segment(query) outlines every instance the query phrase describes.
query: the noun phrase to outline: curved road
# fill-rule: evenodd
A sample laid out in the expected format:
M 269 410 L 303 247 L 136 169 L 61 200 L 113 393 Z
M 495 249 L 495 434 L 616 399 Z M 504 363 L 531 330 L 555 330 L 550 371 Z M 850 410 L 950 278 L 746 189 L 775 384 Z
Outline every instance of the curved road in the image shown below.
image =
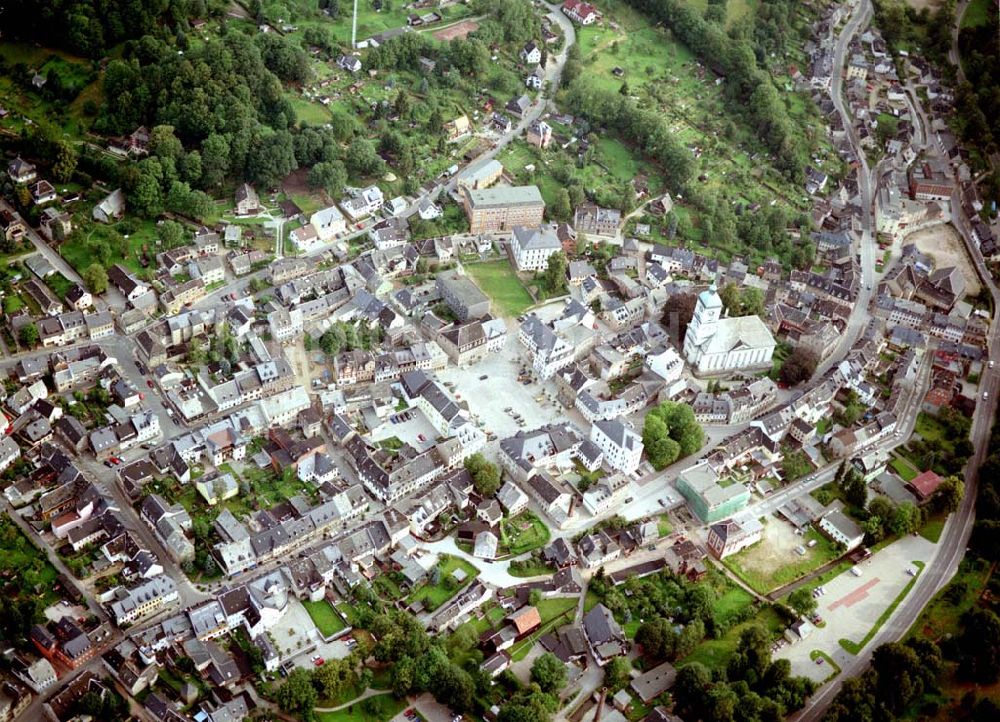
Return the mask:
M 965 468 L 965 495 L 960 509 L 947 520 L 933 557 L 919 576 L 910 592 L 902 601 L 886 623 L 860 653 L 841 666 L 841 673 L 830 683 L 821 688 L 791 720 L 819 720 L 839 692 L 845 679 L 861 674 L 868 667 L 873 652 L 879 645 L 899 639 L 906 633 L 935 594 L 953 577 L 964 554 L 973 525 L 977 474 L 986 454 L 1000 386 L 1000 375 L 996 369 L 985 368 L 981 378 L 971 434 L 974 451 Z M 994 309 L 1000 308 L 1000 294 L 971 236 L 968 220 L 963 215 L 957 188 L 952 200 L 953 219 L 984 286 L 992 296 Z M 839 40 L 836 55 L 839 68 L 843 68 L 844 50 L 871 13 L 870 0 L 862 0 Z M 910 92 L 908 96 L 917 118 L 924 120 L 924 141 L 932 154 L 937 154 L 932 131 L 915 94 Z M 986 344 L 990 359 L 996 359 L 1000 350 L 997 323 L 994 317 Z M 848 123 L 843 107 L 840 73 L 834 81 L 834 104 Z M 867 165 L 852 129 L 850 136 L 861 161 L 867 183 Z M 864 244 L 862 254 L 866 285 L 873 272 L 874 263 L 867 263 Z M 866 226 L 863 240 L 867 238 L 870 251 L 870 226 Z M 967 2 L 961 2 L 957 14 L 959 20 Z M 870 223 L 871 210 L 868 206 L 863 217 Z

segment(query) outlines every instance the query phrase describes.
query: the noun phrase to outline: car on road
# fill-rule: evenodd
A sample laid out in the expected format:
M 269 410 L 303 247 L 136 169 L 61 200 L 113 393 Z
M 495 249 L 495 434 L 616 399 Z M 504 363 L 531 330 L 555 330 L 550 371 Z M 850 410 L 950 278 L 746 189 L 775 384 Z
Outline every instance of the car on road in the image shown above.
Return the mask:
M 314 666 L 318 667 L 322 666 L 325 662 L 324 658 L 319 658 L 314 661 Z
M 137 369 L 140 373 L 144 374 L 148 373 L 146 367 L 141 362 L 137 360 L 135 363 Z
M 154 388 L 154 384 L 152 380 L 148 379 L 147 379 L 146 383 L 149 388 Z
M 484 381 L 488 379 L 488 375 L 481 375 L 479 378 L 480 381 Z
M 850 570 L 853 575 L 857 577 L 861 577 L 863 572 L 862 571 L 859 567 L 855 566 Z
M 982 397 L 984 400 L 988 399 L 988 392 L 984 391 Z
M 418 434 L 417 439 L 422 443 L 426 441 L 426 437 L 422 434 Z
M 103 462 L 105 466 L 109 468 L 113 468 L 113 465 L 110 460 L 106 460 Z

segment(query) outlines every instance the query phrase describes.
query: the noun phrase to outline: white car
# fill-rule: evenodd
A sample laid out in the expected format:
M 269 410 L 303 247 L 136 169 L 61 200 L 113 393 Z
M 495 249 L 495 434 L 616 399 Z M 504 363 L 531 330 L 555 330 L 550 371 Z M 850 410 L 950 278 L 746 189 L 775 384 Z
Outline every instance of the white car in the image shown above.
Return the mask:
M 984 400 L 988 399 L 988 392 L 985 392 L 984 390 L 982 397 Z

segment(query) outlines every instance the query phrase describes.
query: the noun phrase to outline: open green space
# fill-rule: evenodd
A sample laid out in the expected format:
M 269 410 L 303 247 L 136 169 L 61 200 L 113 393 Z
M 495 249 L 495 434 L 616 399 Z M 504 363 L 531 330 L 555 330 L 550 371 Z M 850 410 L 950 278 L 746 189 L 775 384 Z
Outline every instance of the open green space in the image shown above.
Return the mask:
M 893 456 L 890 461 L 889 465 L 904 482 L 908 482 L 915 478 L 919 475 L 919 471 L 907 460 L 898 456 Z
M 45 554 L 32 543 L 8 517 L 5 513 L 0 519 L 0 591 L 7 600 L 19 600 L 27 595 L 37 599 L 43 608 L 53 604 L 60 598 L 56 588 L 57 571 L 48 561 Z
M 800 539 L 805 552 L 802 556 L 792 550 L 789 554 L 771 555 L 767 547 L 766 534 L 764 540 L 738 553 L 725 558 L 722 563 L 752 588 L 763 595 L 796 580 L 840 556 L 842 552 L 829 540 L 813 529 L 809 529 Z M 807 546 L 812 541 L 817 542 L 811 547 Z M 773 521 L 769 523 L 784 523 Z
M 993 569 L 991 564 L 975 557 L 966 556 L 961 562 L 954 577 L 927 605 L 905 636 L 936 640 L 959 634 L 962 627 L 960 620 L 963 614 L 971 609 L 984 599 L 984 594 L 990 586 Z
M 890 617 L 915 584 L 917 579 L 926 565 L 921 561 L 913 561 L 912 565 L 918 569 L 918 574 L 912 577 L 890 605 L 885 609 L 871 629 L 867 633 L 860 643 L 855 642 L 847 639 L 840 639 L 839 643 L 841 647 L 851 654 L 856 655 L 866 646 Z
M 107 267 L 115 263 L 120 263 L 142 277 L 151 279 L 155 255 L 159 251 L 155 220 L 138 221 L 130 217 L 123 221 L 110 225 L 95 223 L 77 226 L 71 237 L 59 246 L 59 254 L 79 273 L 97 260 Z M 80 223 L 79 213 L 74 219 L 75 225 Z
M 500 546 L 503 553 L 513 555 L 523 554 L 545 546 L 550 540 L 551 534 L 546 524 L 530 511 L 526 511 L 513 518 L 504 520 L 500 526 Z
M 391 692 L 367 698 L 341 710 L 329 712 L 316 712 L 316 719 L 320 722 L 385 722 L 393 718 L 406 708 L 408 702 L 404 699 L 398 699 Z
M 989 23 L 989 6 L 992 0 L 971 0 L 962 16 L 961 23 L 961 28 L 971 28 L 985 26 Z
M 334 610 L 330 603 L 325 600 L 315 602 L 303 599 L 302 604 L 308 613 L 313 622 L 324 637 L 328 638 L 341 631 L 347 628 L 347 626 L 341 617 Z
M 423 602 L 425 608 L 432 611 L 440 607 L 478 576 L 479 570 L 469 562 L 461 558 L 448 555 L 442 555 L 438 565 L 441 579 L 436 583 L 426 583 L 418 589 L 407 599 L 407 603 Z M 454 572 L 459 569 L 463 570 L 467 577 L 460 582 L 454 577 Z
M 492 301 L 497 311 L 508 317 L 518 316 L 533 304 L 533 300 L 508 261 L 500 260 L 466 265 L 465 270 L 475 281 L 480 288 Z
M 941 516 L 937 516 L 928 519 L 920 530 L 920 535 L 932 543 L 936 544 L 939 540 L 942 533 L 946 518 Z
M 781 635 L 784 625 L 778 614 L 771 606 L 763 608 L 749 620 L 738 625 L 734 625 L 723 635 L 717 639 L 707 639 L 703 641 L 688 655 L 681 660 L 678 666 L 685 666 L 697 661 L 710 669 L 720 669 L 724 668 L 735 651 L 741 634 L 745 629 L 753 625 L 759 625 L 767 629 L 771 637 L 775 639 Z
M 658 536 L 661 538 L 668 536 L 672 531 L 672 526 L 667 515 L 661 515 L 657 520 Z

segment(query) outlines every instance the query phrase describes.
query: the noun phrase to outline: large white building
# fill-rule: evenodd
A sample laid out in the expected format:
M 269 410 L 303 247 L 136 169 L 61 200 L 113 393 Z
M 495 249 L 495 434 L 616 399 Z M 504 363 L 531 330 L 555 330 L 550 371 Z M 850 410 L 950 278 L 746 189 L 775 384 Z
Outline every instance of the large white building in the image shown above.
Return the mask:
M 628 474 L 634 473 L 639 467 L 643 450 L 643 444 L 640 435 L 620 421 L 614 420 L 598 420 L 593 424 L 590 434 L 590 440 L 603 452 L 605 461 L 613 468 Z
M 519 271 L 543 270 L 547 268 L 549 257 L 561 250 L 561 243 L 553 230 L 548 227 L 530 228 L 522 226 L 515 226 L 510 241 L 511 253 L 516 266 Z
M 307 224 L 292 231 L 289 235 L 290 240 L 300 252 L 307 253 L 328 242 L 338 235 L 345 232 L 347 227 L 346 220 L 340 210 L 334 205 L 314 213 Z
M 685 358 L 697 374 L 718 375 L 744 370 L 770 368 L 776 343 L 765 323 L 757 315 L 722 319 L 723 304 L 714 283 L 699 295 L 693 317 L 686 331 L 683 349 Z
M 532 358 L 532 366 L 538 377 L 544 380 L 549 378 L 562 368 L 566 367 L 573 362 L 575 349 L 571 346 L 559 335 L 533 314 L 527 317 L 520 327 L 518 339 L 527 349 Z

